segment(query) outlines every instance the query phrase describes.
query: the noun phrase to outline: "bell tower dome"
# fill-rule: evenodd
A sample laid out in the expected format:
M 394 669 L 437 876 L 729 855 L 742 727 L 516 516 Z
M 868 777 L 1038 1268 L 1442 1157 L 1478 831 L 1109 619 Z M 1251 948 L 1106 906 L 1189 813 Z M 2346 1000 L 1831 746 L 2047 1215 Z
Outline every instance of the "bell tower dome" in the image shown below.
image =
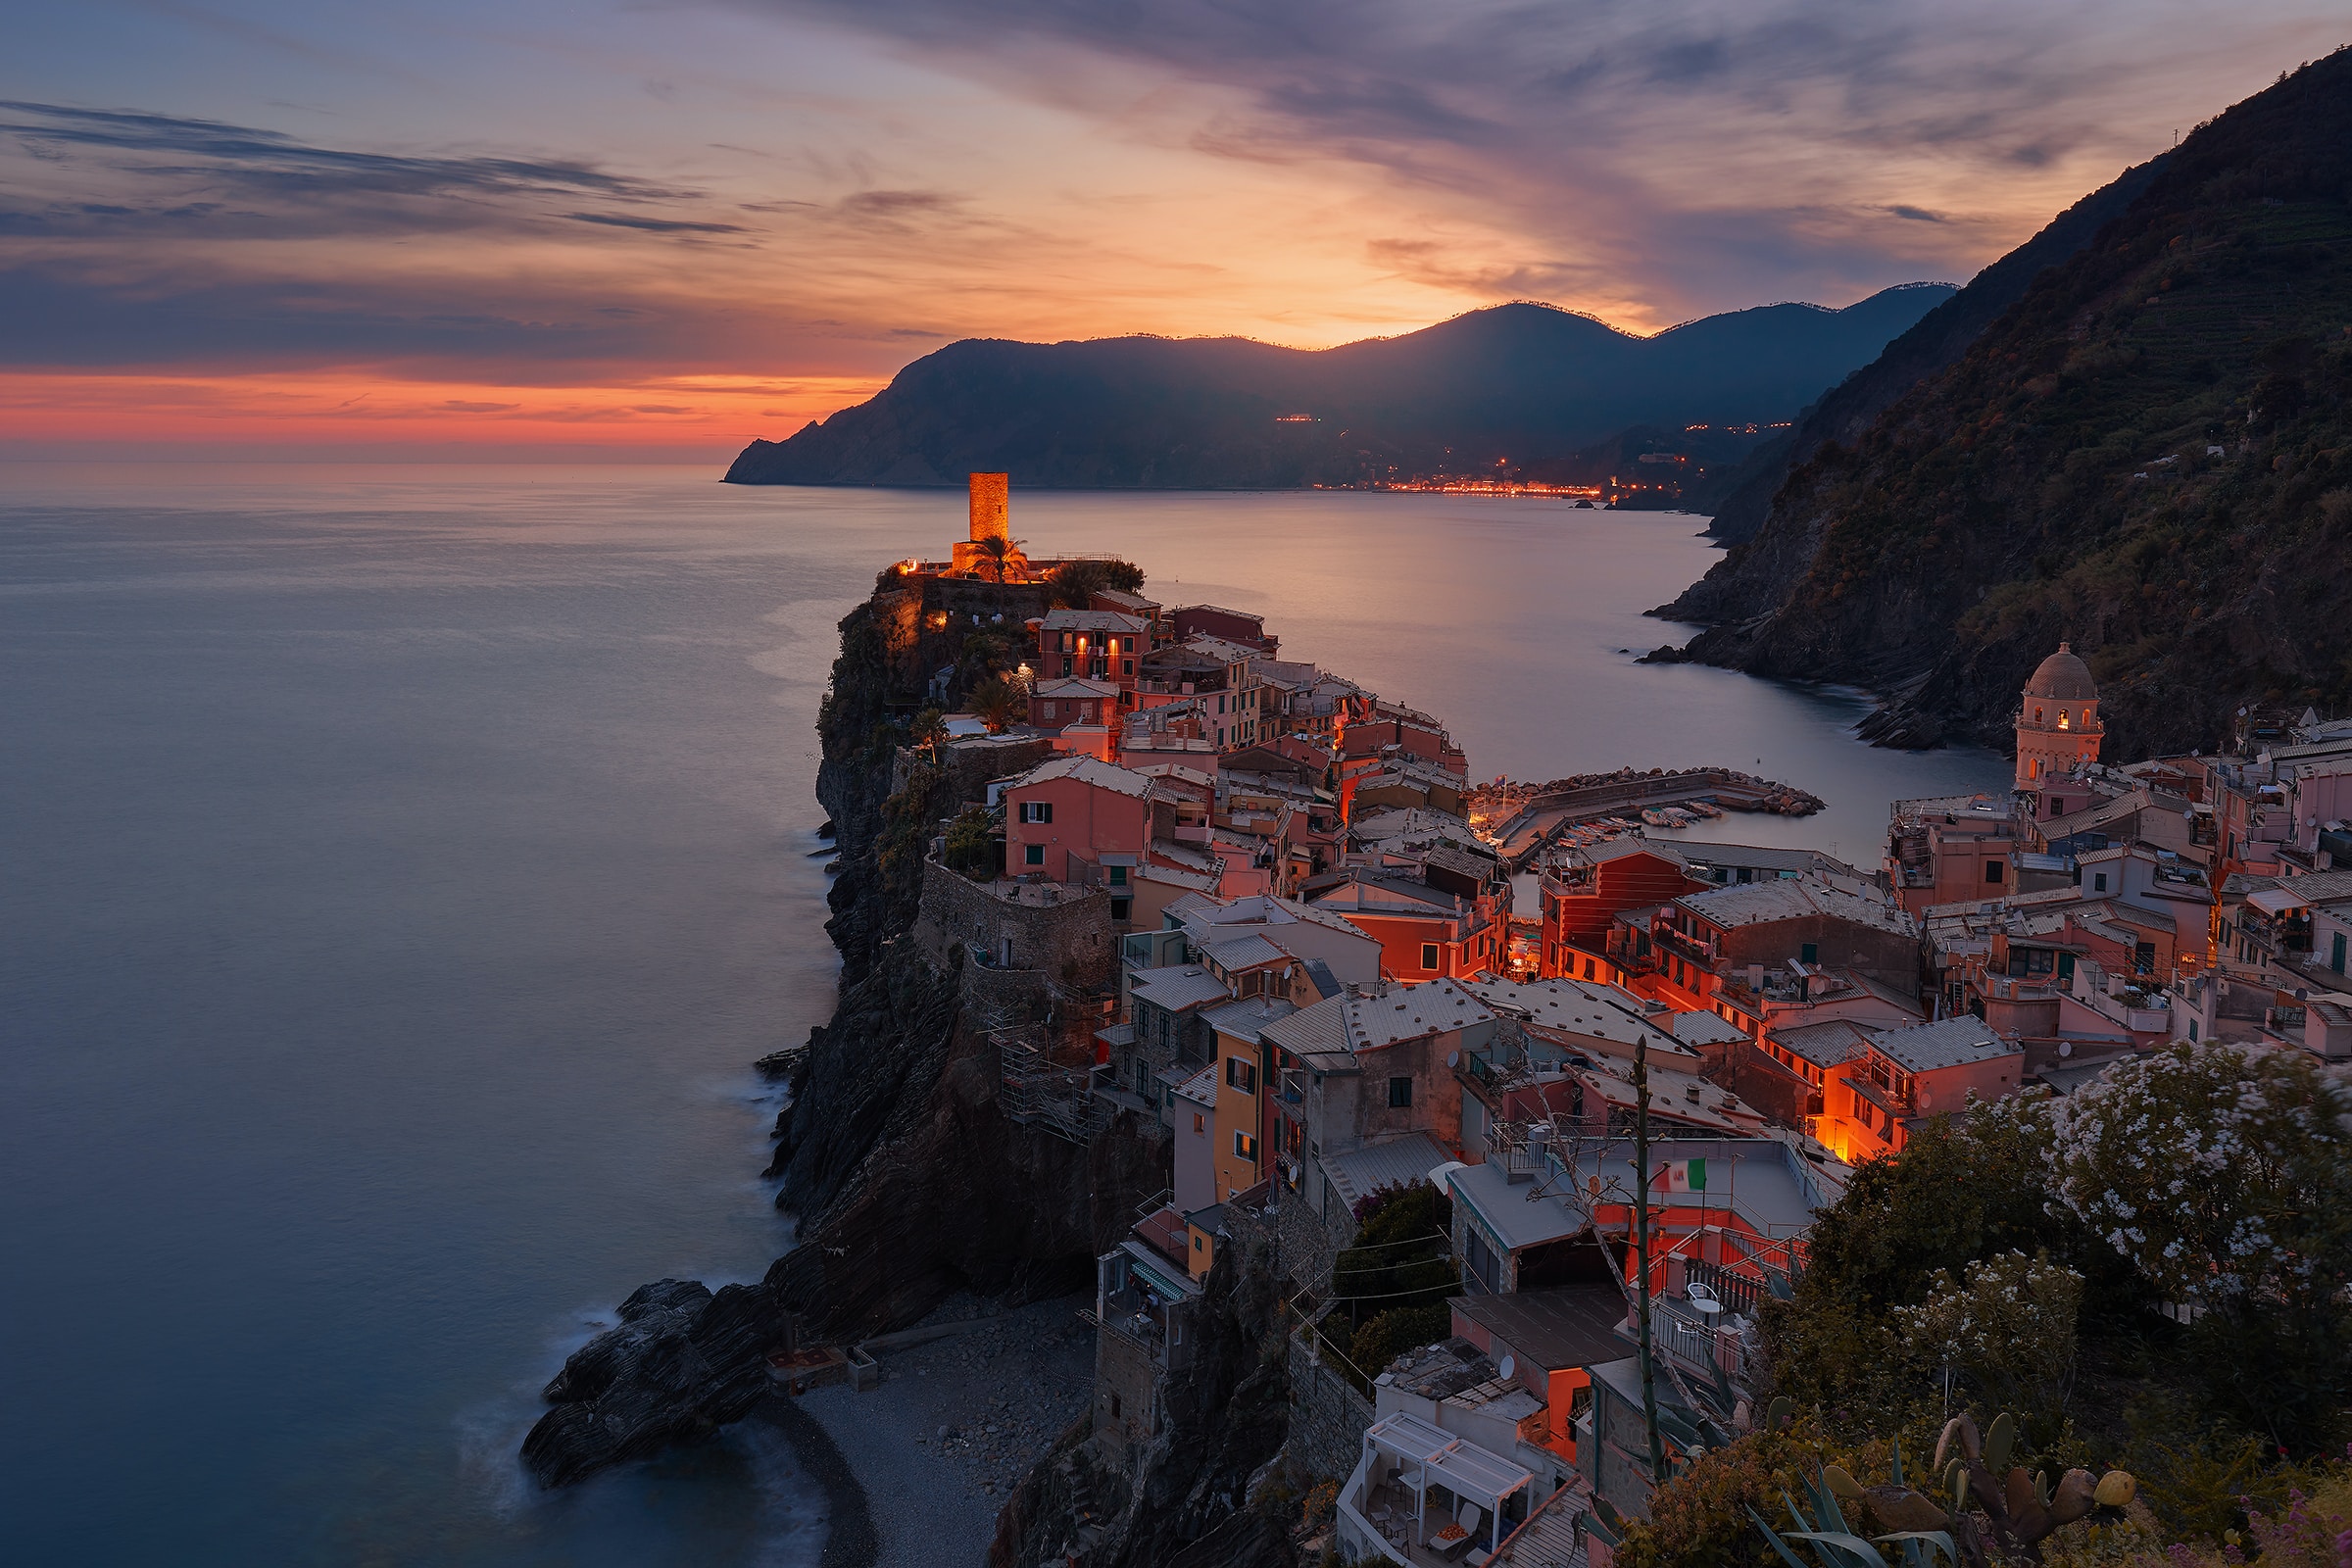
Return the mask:
M 2069 780 L 2084 765 L 2098 760 L 2103 733 L 2096 687 L 2087 665 L 2065 642 L 2036 667 L 2024 689 L 2015 722 L 2017 748 L 2015 789 L 2040 797 L 2039 816 L 2055 816 L 2089 803 L 2087 793 L 2069 786 Z

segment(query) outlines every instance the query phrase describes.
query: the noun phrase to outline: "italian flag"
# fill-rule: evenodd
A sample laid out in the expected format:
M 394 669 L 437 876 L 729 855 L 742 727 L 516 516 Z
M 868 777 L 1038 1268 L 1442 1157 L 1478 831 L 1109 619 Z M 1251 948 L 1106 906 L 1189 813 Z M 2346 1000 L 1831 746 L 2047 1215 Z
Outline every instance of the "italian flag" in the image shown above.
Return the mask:
M 1661 1166 L 1652 1178 L 1652 1186 L 1662 1191 L 1671 1193 L 1690 1192 L 1704 1192 L 1707 1187 L 1707 1161 L 1703 1159 L 1670 1161 Z

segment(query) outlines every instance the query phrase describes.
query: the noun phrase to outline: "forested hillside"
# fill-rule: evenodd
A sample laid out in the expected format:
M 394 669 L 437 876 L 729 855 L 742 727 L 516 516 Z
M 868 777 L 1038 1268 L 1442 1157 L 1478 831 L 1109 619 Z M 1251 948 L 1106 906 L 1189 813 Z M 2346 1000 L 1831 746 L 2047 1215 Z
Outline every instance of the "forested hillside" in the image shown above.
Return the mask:
M 2034 664 L 2064 637 L 2088 658 L 2101 684 L 2116 755 L 2214 743 L 2237 705 L 2259 700 L 2340 708 L 2352 702 L 2352 640 L 2344 608 L 2352 581 L 2352 54 L 2340 49 L 2193 131 L 2091 245 L 2044 272 L 1956 364 L 1920 383 L 1850 443 L 1827 444 L 1788 477 L 1756 539 L 1736 549 L 1681 612 L 1710 609 L 1721 623 L 1692 642 L 1689 656 L 1767 674 L 1859 682 L 1896 697 L 1893 731 L 1913 744 L 1947 736 L 2003 740 L 2016 694 Z

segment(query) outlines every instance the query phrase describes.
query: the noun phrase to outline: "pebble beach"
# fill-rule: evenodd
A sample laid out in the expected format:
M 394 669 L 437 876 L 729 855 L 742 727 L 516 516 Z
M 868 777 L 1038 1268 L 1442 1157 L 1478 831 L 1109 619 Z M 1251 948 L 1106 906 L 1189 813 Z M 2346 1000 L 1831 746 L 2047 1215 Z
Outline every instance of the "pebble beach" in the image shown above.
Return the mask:
M 1088 1405 L 1092 1386 L 1094 1333 L 1078 1313 L 1092 1298 L 1075 1295 L 1006 1310 L 978 1298 L 951 1299 L 919 1326 L 961 1325 L 956 1332 L 906 1349 L 879 1351 L 882 1383 L 863 1395 L 838 1384 L 804 1395 L 798 1403 L 829 1436 L 864 1495 L 876 1538 L 878 1568 L 931 1568 L 955 1562 L 980 1563 L 993 1537 L 997 1514 L 1018 1481 Z

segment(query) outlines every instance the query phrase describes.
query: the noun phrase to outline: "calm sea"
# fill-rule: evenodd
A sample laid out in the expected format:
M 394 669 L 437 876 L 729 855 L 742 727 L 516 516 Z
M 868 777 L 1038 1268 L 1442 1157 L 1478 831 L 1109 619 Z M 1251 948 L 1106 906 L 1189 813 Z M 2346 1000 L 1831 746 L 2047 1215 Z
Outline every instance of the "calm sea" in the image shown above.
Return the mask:
M 0 1503 L 8 1560 L 32 1564 L 598 1564 L 813 1562 L 823 1509 L 789 1458 L 740 1440 L 541 1498 L 512 1461 L 541 1383 L 633 1285 L 667 1273 L 751 1278 L 789 1241 L 759 1171 L 774 1107 L 745 1065 L 828 1014 L 836 966 L 823 935 L 812 723 L 839 619 L 890 559 L 937 553 L 963 528 L 959 495 L 723 488 L 708 470 L 14 465 L 0 475 L 0 1233 L 12 1264 L 0 1306 Z M 1285 648 L 1448 719 L 1481 777 L 1722 760 L 1799 783 L 1832 802 L 1811 823 L 1733 818 L 1715 836 L 1829 846 L 1868 865 L 1889 797 L 1999 785 L 2006 768 L 1987 753 L 1883 754 L 1851 742 L 1857 698 L 1631 661 L 1672 630 L 1640 617 L 1709 564 L 1693 519 L 1437 496 L 1016 496 L 1016 532 L 1039 551 L 1117 551 L 1143 564 L 1163 598 L 1266 612 Z

